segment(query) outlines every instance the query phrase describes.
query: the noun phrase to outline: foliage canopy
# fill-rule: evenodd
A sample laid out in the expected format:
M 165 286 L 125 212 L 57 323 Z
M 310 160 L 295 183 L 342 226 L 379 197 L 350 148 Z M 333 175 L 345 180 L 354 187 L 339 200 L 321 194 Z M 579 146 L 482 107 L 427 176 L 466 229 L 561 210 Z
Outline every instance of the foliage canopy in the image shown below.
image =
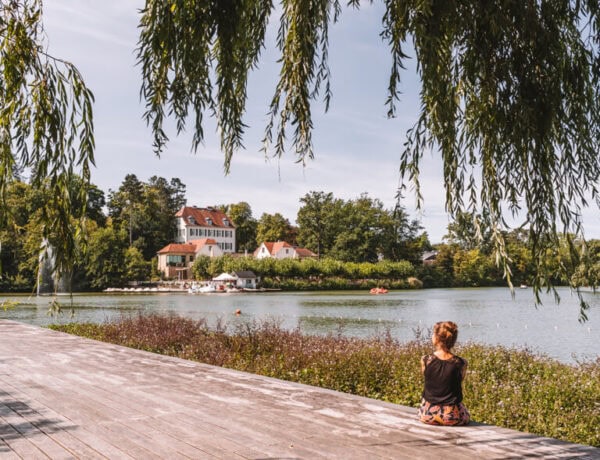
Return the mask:
M 600 176 L 600 105 L 600 6 L 596 0 L 496 0 L 488 3 L 475 0 L 384 0 L 381 36 L 391 50 L 391 70 L 386 104 L 390 118 L 396 114 L 402 69 L 412 46 L 422 84 L 418 120 L 408 133 L 400 164 L 401 177 L 413 185 L 420 203 L 419 165 L 424 153 L 438 150 L 442 157 L 447 211 L 454 217 L 465 211 L 487 216 L 492 241 L 510 283 L 510 272 L 502 232 L 507 229 L 506 216 L 518 214 L 528 228 L 539 275 L 535 281 L 536 293 L 549 277 L 542 259 L 557 246 L 560 231 L 571 235 L 569 242 L 582 235 L 581 209 L 591 200 L 598 201 L 597 183 Z M 272 101 L 264 141 L 265 152 L 274 144 L 274 155 L 282 155 L 286 147 L 286 131 L 292 129 L 291 145 L 301 163 L 313 157 L 311 105 L 322 95 L 328 108 L 331 95 L 328 61 L 329 29 L 338 19 L 344 5 L 338 0 L 281 0 L 277 9 L 272 0 L 192 2 L 184 0 L 147 0 L 140 22 L 139 58 L 143 73 L 142 94 L 147 104 L 146 118 L 154 131 L 156 151 L 160 152 L 168 139 L 161 128 L 166 110 L 173 115 L 183 130 L 189 109 L 196 110 L 194 149 L 202 139 L 202 110 L 209 109 L 217 118 L 227 171 L 234 151 L 242 145 L 247 75 L 256 64 L 265 41 L 266 25 L 276 11 L 280 13 L 277 39 L 281 69 Z M 348 0 L 347 7 L 361 8 L 360 0 Z
M 421 79 L 420 112 L 401 153 L 400 172 L 403 179 L 412 183 L 420 200 L 419 175 L 421 158 L 430 151 L 439 151 L 443 165 L 447 211 L 454 217 L 465 211 L 486 217 L 493 247 L 510 283 L 510 272 L 503 234 L 509 214 L 519 214 L 528 230 L 538 275 L 534 281 L 536 292 L 551 279 L 543 259 L 558 246 L 558 233 L 565 232 L 572 250 L 570 260 L 578 266 L 574 240 L 583 236 L 581 208 L 598 199 L 600 128 L 600 7 L 597 0 L 496 0 L 488 3 L 475 0 L 381 0 L 383 10 L 381 37 L 390 49 L 391 67 L 386 105 L 390 117 L 396 114 L 401 73 L 412 47 Z M 313 157 L 311 104 L 321 96 L 328 108 L 331 98 L 328 56 L 330 27 L 338 20 L 344 5 L 340 0 L 280 0 L 277 8 L 273 0 L 146 0 L 140 19 L 138 58 L 142 73 L 141 95 L 146 104 L 145 118 L 154 133 L 154 148 L 159 154 L 169 141 L 162 125 L 166 117 L 175 117 L 178 133 L 192 120 L 194 150 L 203 140 L 203 116 L 207 113 L 217 119 L 227 172 L 233 153 L 243 145 L 247 76 L 258 65 L 268 23 L 279 13 L 278 43 L 281 71 L 271 102 L 264 140 L 265 152 L 285 153 L 287 131 L 292 128 L 291 145 L 300 163 Z M 72 198 L 67 185 L 75 167 L 86 180 L 93 160 L 92 96 L 74 66 L 44 53 L 41 0 L 9 0 L 0 4 L 0 193 L 20 169 L 29 172 L 35 185 L 47 177 L 55 195 L 43 217 L 62 243 L 58 264 L 68 268 L 78 231 L 71 226 L 68 212 Z M 347 0 L 346 8 L 361 8 L 361 0 Z
M 44 224 L 41 234 L 43 241 L 52 241 L 55 246 L 55 267 L 58 272 L 71 273 L 84 220 L 72 220 L 85 212 L 91 167 L 94 163 L 94 143 L 92 113 L 93 96 L 77 70 L 72 64 L 48 55 L 45 50 L 41 0 L 10 1 L 0 2 L 0 200 L 0 224 L 15 223 L 5 200 L 8 189 L 21 173 L 28 174 L 33 187 L 48 190 L 48 197 L 41 208 L 39 217 Z M 84 186 L 72 187 L 79 174 L 84 179 Z M 80 205 L 79 211 L 72 210 L 75 203 Z

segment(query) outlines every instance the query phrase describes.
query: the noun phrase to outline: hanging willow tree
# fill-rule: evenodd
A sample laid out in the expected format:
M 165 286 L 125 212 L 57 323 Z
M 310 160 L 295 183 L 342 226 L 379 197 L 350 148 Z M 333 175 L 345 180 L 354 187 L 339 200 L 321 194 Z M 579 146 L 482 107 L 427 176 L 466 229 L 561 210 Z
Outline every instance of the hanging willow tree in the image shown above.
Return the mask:
M 382 45 L 390 48 L 391 65 L 387 111 L 393 118 L 399 102 L 399 84 L 405 60 L 414 52 L 422 84 L 420 113 L 401 150 L 400 173 L 404 181 L 413 185 L 420 202 L 419 179 L 420 160 L 425 152 L 439 153 L 442 159 L 448 211 L 453 217 L 464 211 L 487 218 L 499 260 L 510 283 L 510 270 L 502 236 L 508 215 L 519 215 L 528 231 L 537 267 L 536 293 L 556 275 L 544 263 L 558 250 L 560 234 L 566 234 L 572 255 L 560 266 L 564 275 L 581 262 L 574 243 L 583 237 L 581 210 L 590 201 L 598 203 L 599 147 L 600 8 L 596 0 L 381 0 L 384 11 L 381 31 Z M 272 0 L 147 0 L 141 13 L 138 58 L 142 73 L 141 95 L 146 104 L 145 118 L 154 133 L 154 150 L 160 155 L 169 140 L 162 126 L 167 116 L 175 119 L 178 133 L 192 122 L 194 151 L 203 140 L 203 116 L 216 117 L 227 172 L 234 152 L 243 146 L 247 75 L 258 65 L 268 22 L 280 20 L 276 43 L 281 53 L 279 81 L 274 90 L 264 141 L 265 152 L 280 156 L 290 147 L 301 163 L 313 158 L 311 105 L 321 96 L 328 108 L 331 97 L 328 61 L 329 27 L 339 20 L 342 8 L 360 8 L 361 0 L 281 0 L 276 6 Z M 45 175 L 56 192 L 58 213 L 47 220 L 63 230 L 64 253 L 70 251 L 73 234 L 66 226 L 66 178 L 78 165 L 86 178 L 93 159 L 91 96 L 74 67 L 45 54 L 42 46 L 41 0 L 4 0 L 0 6 L 1 70 L 0 104 L 1 189 L 5 188 L 15 168 L 27 168 L 38 185 Z
M 20 175 L 27 177 L 32 186 L 47 189 L 49 198 L 42 208 L 43 231 L 41 244 L 43 251 L 49 243 L 54 249 L 52 272 L 69 277 L 80 243 L 82 220 L 75 217 L 84 215 L 84 209 L 74 210 L 74 203 L 80 203 L 83 208 L 87 200 L 87 186 L 75 188 L 71 185 L 83 176 L 84 184 L 89 184 L 90 168 L 94 161 L 94 144 L 92 114 L 93 97 L 76 68 L 71 64 L 47 54 L 44 41 L 45 35 L 42 22 L 42 0 L 3 0 L 0 4 L 0 201 L 0 227 L 11 223 L 10 212 L 4 201 L 8 187 Z
M 599 153 L 600 8 L 597 0 L 383 0 L 385 11 L 380 35 L 391 51 L 391 69 L 387 105 L 389 117 L 394 117 L 399 99 L 399 83 L 408 48 L 413 48 L 421 81 L 420 112 L 401 152 L 400 175 L 414 186 L 420 203 L 419 175 L 420 161 L 425 152 L 439 152 L 442 158 L 447 210 L 453 217 L 464 211 L 485 216 L 492 233 L 498 260 L 510 282 L 509 259 L 505 251 L 502 232 L 507 229 L 506 215 L 524 216 L 538 270 L 534 288 L 550 287 L 551 274 L 544 262 L 558 250 L 560 234 L 566 233 L 572 256 L 560 266 L 564 275 L 582 261 L 573 244 L 583 236 L 581 210 L 591 200 L 598 203 Z M 161 128 L 166 111 L 174 116 L 179 130 L 183 129 L 190 109 L 195 113 L 194 150 L 202 139 L 202 114 L 207 110 L 216 116 L 227 172 L 233 154 L 242 144 L 247 77 L 264 45 L 266 25 L 275 11 L 272 0 L 147 0 L 140 23 L 139 60 L 143 72 L 142 95 L 147 105 L 146 119 L 154 131 L 156 152 L 160 153 L 168 139 Z M 344 6 L 360 8 L 359 0 L 342 5 L 338 0 L 281 0 L 277 45 L 281 53 L 280 77 L 273 96 L 264 143 L 265 150 L 279 156 L 285 152 L 287 131 L 292 128 L 291 145 L 300 162 L 313 158 L 311 104 L 321 95 L 329 106 L 328 32 Z

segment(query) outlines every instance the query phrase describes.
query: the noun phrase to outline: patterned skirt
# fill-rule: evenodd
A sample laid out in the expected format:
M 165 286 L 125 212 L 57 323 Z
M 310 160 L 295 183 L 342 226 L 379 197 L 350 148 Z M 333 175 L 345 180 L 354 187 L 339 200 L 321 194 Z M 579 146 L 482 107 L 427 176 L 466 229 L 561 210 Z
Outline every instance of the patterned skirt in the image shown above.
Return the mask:
M 470 415 L 466 407 L 461 403 L 454 405 L 432 405 L 423 398 L 418 413 L 420 421 L 427 424 L 436 425 L 454 426 L 459 425 L 465 425 L 469 423 L 470 419 Z

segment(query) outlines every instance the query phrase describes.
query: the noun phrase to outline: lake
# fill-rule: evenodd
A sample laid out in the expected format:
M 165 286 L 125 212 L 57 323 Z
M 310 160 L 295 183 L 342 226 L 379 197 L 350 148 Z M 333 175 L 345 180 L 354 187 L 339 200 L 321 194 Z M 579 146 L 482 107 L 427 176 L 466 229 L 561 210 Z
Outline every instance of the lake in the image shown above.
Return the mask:
M 531 349 L 568 363 L 583 359 L 592 360 L 600 358 L 600 294 L 583 293 L 590 304 L 587 323 L 578 323 L 579 304 L 576 296 L 566 288 L 558 289 L 562 300 L 557 306 L 552 295 L 543 295 L 543 304 L 536 307 L 531 289 L 516 289 L 514 299 L 508 288 L 475 288 L 471 289 L 439 289 L 392 291 L 384 295 L 372 295 L 363 291 L 293 293 L 287 292 L 212 294 L 193 295 L 182 293 L 74 294 L 72 316 L 69 296 L 58 296 L 64 310 L 60 317 L 49 317 L 47 313 L 50 297 L 0 295 L 0 301 L 9 299 L 19 301 L 18 307 L 6 311 L 0 310 L 0 317 L 37 325 L 75 321 L 82 322 L 100 322 L 116 318 L 123 314 L 136 314 L 140 312 L 172 313 L 192 318 L 206 317 L 212 325 L 219 319 L 231 324 L 257 319 L 274 318 L 287 328 L 298 327 L 308 334 L 324 334 L 341 330 L 344 334 L 363 337 L 390 330 L 391 335 L 403 341 L 414 339 L 416 330 L 426 332 L 436 321 L 453 320 L 459 325 L 459 342 L 472 341 Z M 239 316 L 234 315 L 237 308 L 243 313 Z

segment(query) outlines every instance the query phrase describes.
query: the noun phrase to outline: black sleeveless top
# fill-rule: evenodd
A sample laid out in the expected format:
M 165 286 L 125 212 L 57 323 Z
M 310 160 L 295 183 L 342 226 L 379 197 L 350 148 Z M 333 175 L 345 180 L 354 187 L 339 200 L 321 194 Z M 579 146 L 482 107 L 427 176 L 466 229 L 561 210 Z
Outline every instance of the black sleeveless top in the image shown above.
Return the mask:
M 454 356 L 447 360 L 442 360 L 434 355 L 428 355 L 424 357 L 425 368 L 424 373 L 425 381 L 424 390 L 422 395 L 425 400 L 432 404 L 452 405 L 462 403 L 462 370 L 465 364 L 464 360 L 458 356 Z

